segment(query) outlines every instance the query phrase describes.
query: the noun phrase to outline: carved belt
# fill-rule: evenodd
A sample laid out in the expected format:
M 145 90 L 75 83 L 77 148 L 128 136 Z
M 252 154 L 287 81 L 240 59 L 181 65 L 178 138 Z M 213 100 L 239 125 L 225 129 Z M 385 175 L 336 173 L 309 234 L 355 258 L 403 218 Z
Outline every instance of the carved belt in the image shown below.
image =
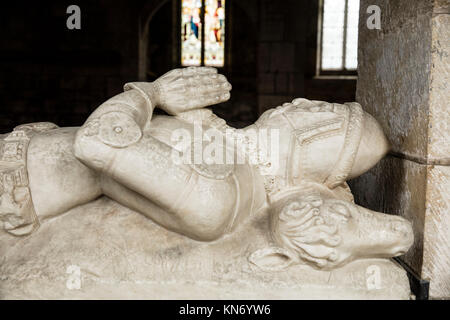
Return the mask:
M 33 205 L 29 186 L 29 182 L 27 168 L 27 149 L 32 136 L 36 133 L 58 128 L 55 124 L 44 122 L 23 125 L 16 127 L 13 132 L 5 135 L 0 141 L 0 223 L 7 232 L 16 236 L 22 236 L 30 234 L 39 227 L 39 221 Z

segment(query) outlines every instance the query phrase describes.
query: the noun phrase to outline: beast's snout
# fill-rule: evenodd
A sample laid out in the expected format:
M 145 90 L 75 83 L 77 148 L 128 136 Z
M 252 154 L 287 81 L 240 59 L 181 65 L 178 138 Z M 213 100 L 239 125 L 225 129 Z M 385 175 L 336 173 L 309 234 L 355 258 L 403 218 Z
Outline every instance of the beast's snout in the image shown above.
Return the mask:
M 393 257 L 405 254 L 412 245 L 414 240 L 412 224 L 407 220 L 401 217 L 377 212 L 360 207 L 359 208 L 360 214 L 358 218 L 358 223 L 360 230 L 364 230 L 361 240 L 365 248 L 365 256 L 376 257 Z

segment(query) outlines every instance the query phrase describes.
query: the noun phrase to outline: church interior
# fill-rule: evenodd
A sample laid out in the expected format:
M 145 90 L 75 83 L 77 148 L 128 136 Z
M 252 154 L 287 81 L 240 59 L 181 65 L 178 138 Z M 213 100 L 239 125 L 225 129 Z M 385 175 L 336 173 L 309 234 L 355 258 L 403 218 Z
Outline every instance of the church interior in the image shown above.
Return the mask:
M 367 173 L 349 183 L 357 202 L 370 209 L 402 216 L 413 222 L 415 242 L 411 250 L 398 260 L 409 272 L 411 285 L 417 298 L 450 298 L 450 141 L 448 101 L 450 7 L 448 0 L 282 0 L 131 0 L 127 1 L 81 0 L 76 2 L 78 9 L 67 10 L 72 3 L 67 1 L 8 1 L 0 4 L 0 133 L 10 132 L 19 124 L 46 121 L 69 127 L 78 126 L 103 102 L 122 91 L 125 83 L 135 81 L 153 81 L 171 69 L 189 66 L 209 66 L 217 68 L 233 86 L 230 100 L 212 107 L 213 111 L 231 126 L 241 128 L 254 123 L 264 111 L 297 98 L 342 103 L 356 101 L 380 123 L 391 144 L 391 151 L 380 163 Z M 379 25 L 373 20 L 377 10 L 368 8 L 374 5 L 380 10 Z
M 122 91 L 123 84 L 130 81 L 152 81 L 173 68 L 189 65 L 189 61 L 181 62 L 182 22 L 182 11 L 179 1 L 140 1 L 114 2 L 114 6 L 107 1 L 80 1 L 81 15 L 81 29 L 69 30 L 66 26 L 68 4 L 64 2 L 50 2 L 45 5 L 31 3 L 24 6 L 19 2 L 8 3 L 8 8 L 2 10 L 1 67 L 2 86 L 1 105 L 6 107 L 1 110 L 0 128 L 4 132 L 10 131 L 16 124 L 44 120 L 52 121 L 62 126 L 78 126 L 104 100 Z M 237 126 L 244 126 L 254 122 L 265 109 L 299 97 L 310 99 L 339 102 L 354 101 L 356 88 L 356 69 L 353 74 L 334 77 L 318 76 L 318 38 L 319 1 L 259 1 L 255 0 L 237 1 L 228 0 L 224 6 L 225 20 L 221 28 L 223 35 L 222 64 L 219 68 L 233 86 L 231 101 L 216 108 L 216 112 L 231 124 Z

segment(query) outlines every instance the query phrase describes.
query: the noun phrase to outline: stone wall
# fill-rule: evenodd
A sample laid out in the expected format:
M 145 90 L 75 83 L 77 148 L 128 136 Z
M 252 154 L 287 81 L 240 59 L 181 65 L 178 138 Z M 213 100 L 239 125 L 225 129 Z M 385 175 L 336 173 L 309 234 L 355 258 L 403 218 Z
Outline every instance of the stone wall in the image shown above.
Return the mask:
M 282 1 L 260 0 L 259 5 L 259 16 L 260 14 L 258 49 L 258 101 L 259 113 L 284 102 L 288 102 L 297 97 L 304 97 L 310 99 L 330 101 L 343 103 L 355 100 L 356 79 L 328 79 L 316 77 L 317 39 L 319 11 L 319 1 L 301 0 L 290 0 Z
M 358 64 L 359 74 L 356 97 L 357 101 L 380 122 L 392 145 L 391 153 L 369 172 L 351 183 L 357 202 L 374 210 L 401 215 L 413 221 L 415 236 L 414 247 L 402 258 L 423 279 L 430 279 L 430 297 L 435 298 L 450 297 L 450 167 L 450 136 L 449 131 L 450 115 L 448 111 L 449 43 L 450 34 L 449 1 L 431 0 L 412 1 L 406 0 L 361 0 Z M 374 3 L 381 8 L 381 30 L 369 30 L 366 26 L 366 8 Z

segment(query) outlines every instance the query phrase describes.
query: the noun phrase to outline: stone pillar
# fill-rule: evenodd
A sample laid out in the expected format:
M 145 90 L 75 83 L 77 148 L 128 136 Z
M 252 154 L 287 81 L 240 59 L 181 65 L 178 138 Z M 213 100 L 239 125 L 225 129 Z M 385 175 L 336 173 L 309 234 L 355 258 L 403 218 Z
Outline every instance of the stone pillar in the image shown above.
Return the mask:
M 357 101 L 380 122 L 392 145 L 392 152 L 368 173 L 351 182 L 357 202 L 374 210 L 401 215 L 414 222 L 415 244 L 403 259 L 421 278 L 430 280 L 430 298 L 450 298 L 450 119 L 448 83 L 449 79 L 450 31 L 449 0 L 361 0 L 359 35 Z M 381 10 L 381 30 L 369 30 L 366 24 L 369 15 L 365 12 L 370 5 L 378 5 Z

